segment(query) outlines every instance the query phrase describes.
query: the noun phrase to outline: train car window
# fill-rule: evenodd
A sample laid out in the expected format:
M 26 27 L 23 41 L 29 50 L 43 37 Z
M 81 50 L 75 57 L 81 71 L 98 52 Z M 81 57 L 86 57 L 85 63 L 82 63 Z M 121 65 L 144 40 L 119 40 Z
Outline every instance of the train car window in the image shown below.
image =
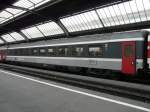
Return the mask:
M 69 48 L 64 48 L 64 54 L 65 52 L 64 56 L 69 56 Z
M 126 45 L 125 48 L 124 53 L 125 57 L 130 57 L 134 55 L 134 50 L 132 45 Z
M 40 55 L 45 55 L 46 53 L 46 48 L 40 48 L 39 51 Z
M 13 55 L 13 52 L 10 48 L 9 51 L 9 55 Z
M 8 54 L 11 55 L 12 55 L 12 53 L 11 49 L 9 49 Z
M 20 56 L 22 52 L 22 50 L 20 49 L 17 50 L 17 55 Z
M 27 55 L 27 50 L 25 48 L 20 50 L 22 51 L 21 55 L 24 56 L 22 55 Z
M 44 49 L 40 49 L 40 53 L 45 53 L 47 51 Z
M 9 50 L 9 55 L 14 55 L 14 50 L 12 49 Z
M 23 56 L 25 53 L 26 52 L 25 49 L 20 49 L 19 52 L 20 52 L 19 55 Z
M 33 53 L 37 53 L 37 49 L 33 49 Z
M 97 57 L 102 56 L 103 52 L 103 50 L 102 46 L 96 46 L 94 47 L 89 47 L 89 55 L 93 57 Z
M 16 50 L 17 49 L 12 49 L 12 53 L 13 55 L 17 55 Z
M 8 55 L 12 54 L 10 53 L 10 49 L 7 50 L 7 55 Z
M 82 47 L 73 47 L 72 50 L 72 55 L 75 56 L 83 56 L 84 54 L 84 48 Z
M 19 53 L 19 49 L 14 49 L 15 56 L 16 54 L 18 57 Z
M 20 51 L 20 55 L 25 56 L 23 55 L 28 55 L 27 49 L 25 48 L 19 50 L 22 50 Z
M 32 55 L 38 55 L 38 49 L 37 48 L 33 48 L 32 51 Z
M 32 55 L 32 49 L 30 48 L 26 48 L 26 52 L 25 55 L 28 55 L 26 56 L 31 55 Z
M 68 56 L 69 52 L 69 48 L 64 48 L 66 47 L 62 48 L 58 48 L 58 56 Z
M 15 49 L 11 49 L 11 55 L 15 55 Z
M 18 56 L 22 55 L 22 49 L 18 49 L 17 52 Z
M 48 48 L 48 56 L 54 56 L 55 54 L 54 48 Z

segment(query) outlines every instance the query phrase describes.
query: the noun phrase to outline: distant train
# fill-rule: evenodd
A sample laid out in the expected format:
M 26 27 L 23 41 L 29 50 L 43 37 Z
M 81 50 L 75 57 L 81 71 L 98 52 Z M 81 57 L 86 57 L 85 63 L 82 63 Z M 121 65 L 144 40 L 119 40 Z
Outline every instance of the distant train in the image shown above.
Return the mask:
M 130 75 L 132 76 L 137 74 L 140 71 L 146 71 L 149 69 L 150 59 L 150 42 L 148 42 L 149 38 L 148 39 L 149 32 L 145 31 L 132 31 L 128 32 L 123 32 L 104 34 L 98 34 L 82 36 L 74 38 L 66 38 L 54 40 L 50 40 L 31 43 L 24 43 L 16 45 L 11 45 L 8 47 L 2 47 L 0 48 L 1 56 L 1 60 L 3 60 L 11 62 L 16 62 L 32 64 L 36 65 L 40 64 L 41 65 L 62 67 L 71 68 L 75 68 L 78 70 L 86 70 L 90 69 L 103 70 L 118 71 L 124 73 L 122 74 Z

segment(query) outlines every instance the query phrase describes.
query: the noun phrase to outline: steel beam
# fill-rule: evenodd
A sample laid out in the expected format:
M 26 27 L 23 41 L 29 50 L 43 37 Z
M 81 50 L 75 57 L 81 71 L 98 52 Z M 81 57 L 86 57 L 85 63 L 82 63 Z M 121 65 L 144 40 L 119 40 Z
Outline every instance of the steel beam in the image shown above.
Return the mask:
M 68 38 L 69 36 L 69 32 L 65 26 L 64 26 L 60 20 L 58 20 L 53 22 L 56 22 L 58 25 L 63 31 L 66 35 Z
M 18 33 L 28 42 L 29 40 L 27 36 L 23 33 L 20 31 L 15 31 Z
M 0 36 L 0 39 L 5 43 L 3 44 L 7 44 L 7 41 L 5 40 Z

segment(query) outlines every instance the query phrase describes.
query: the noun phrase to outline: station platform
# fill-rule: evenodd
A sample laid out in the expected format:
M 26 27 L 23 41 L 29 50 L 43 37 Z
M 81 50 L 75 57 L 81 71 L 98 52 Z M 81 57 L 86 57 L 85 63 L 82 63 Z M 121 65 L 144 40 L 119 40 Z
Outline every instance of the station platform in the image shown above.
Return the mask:
M 52 81 L 35 77 L 30 76 L 26 76 L 22 74 L 6 71 L 0 69 L 0 112 L 150 112 L 150 104 L 125 98 L 120 97 L 94 91 L 77 87 L 72 86 L 65 84 L 59 83 Z

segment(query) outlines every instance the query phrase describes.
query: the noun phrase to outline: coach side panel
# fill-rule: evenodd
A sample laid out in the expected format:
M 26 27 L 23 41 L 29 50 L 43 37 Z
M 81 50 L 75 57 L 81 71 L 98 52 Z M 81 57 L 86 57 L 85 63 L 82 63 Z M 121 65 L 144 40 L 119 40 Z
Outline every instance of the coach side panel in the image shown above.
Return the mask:
M 109 43 L 105 43 L 85 45 L 86 48 L 85 49 L 86 51 L 83 56 L 76 57 L 72 55 L 64 56 L 63 57 L 61 56 L 56 55 L 54 56 L 43 54 L 37 53 L 37 55 L 32 55 L 32 52 L 30 55 L 26 54 L 22 54 L 16 53 L 12 55 L 13 54 L 8 54 L 7 59 L 9 61 L 29 62 L 36 63 L 41 63 L 54 65 L 71 66 L 86 67 L 91 68 L 108 69 L 113 70 L 117 70 L 121 71 L 122 67 L 122 42 L 111 42 Z M 136 41 L 136 69 L 141 69 L 142 67 L 142 41 Z M 101 55 L 95 56 L 96 55 L 91 55 L 89 50 L 92 49 L 96 48 L 99 47 L 102 49 L 98 52 L 101 52 Z M 39 52 L 41 48 L 37 48 Z M 80 45 L 76 45 L 77 48 Z M 68 46 L 71 47 L 73 46 Z M 19 50 L 22 51 L 24 50 Z M 24 53 L 26 52 L 21 52 Z M 58 54 L 60 53 L 55 53 Z M 62 47 L 64 47 L 63 45 Z M 31 50 L 30 51 L 31 53 Z

